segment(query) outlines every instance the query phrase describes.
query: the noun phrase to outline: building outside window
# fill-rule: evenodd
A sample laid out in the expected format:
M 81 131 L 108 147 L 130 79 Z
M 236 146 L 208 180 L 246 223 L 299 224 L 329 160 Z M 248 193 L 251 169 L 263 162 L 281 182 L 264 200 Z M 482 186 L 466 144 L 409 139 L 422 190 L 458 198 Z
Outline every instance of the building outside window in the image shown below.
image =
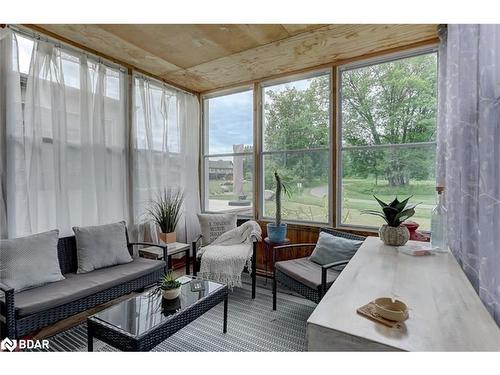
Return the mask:
M 204 145 L 203 149 L 204 167 L 204 197 L 203 202 L 204 210 L 208 212 L 234 212 L 240 215 L 253 216 L 253 90 L 244 89 L 244 90 L 216 96 L 204 98 L 203 103 Z

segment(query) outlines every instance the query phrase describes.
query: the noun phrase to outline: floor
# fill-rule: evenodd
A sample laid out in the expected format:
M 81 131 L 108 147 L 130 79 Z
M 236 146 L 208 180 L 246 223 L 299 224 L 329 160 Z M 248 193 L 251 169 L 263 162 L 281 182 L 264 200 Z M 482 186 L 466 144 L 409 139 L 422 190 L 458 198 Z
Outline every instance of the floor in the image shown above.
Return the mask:
M 114 300 L 68 318 L 44 328 L 32 336 L 33 339 L 38 340 L 46 338 L 62 332 L 86 322 L 87 317 L 122 301 L 129 298 L 135 293 L 131 293 Z M 259 292 L 269 293 L 267 294 L 271 296 L 272 284 L 272 280 L 257 276 L 257 287 L 263 289 Z M 278 285 L 278 293 L 287 295 L 297 299 L 302 302 L 307 303 L 313 303 L 306 300 L 301 296 L 293 292 Z M 184 267 L 180 267 L 174 271 L 175 278 L 185 275 Z M 242 277 L 243 281 L 247 286 L 251 285 L 251 280 L 249 274 L 244 273 Z

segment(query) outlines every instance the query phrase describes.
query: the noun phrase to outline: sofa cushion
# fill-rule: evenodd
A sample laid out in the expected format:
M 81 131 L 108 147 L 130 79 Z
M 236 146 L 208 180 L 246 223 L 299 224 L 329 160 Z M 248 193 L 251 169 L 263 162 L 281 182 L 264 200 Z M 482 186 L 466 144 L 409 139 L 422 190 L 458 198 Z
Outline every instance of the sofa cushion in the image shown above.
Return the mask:
M 217 237 L 230 230 L 236 228 L 237 224 L 237 218 L 236 214 L 198 214 L 202 235 L 202 245 L 206 246 L 213 242 Z
M 320 265 L 328 264 L 340 261 L 349 260 L 352 258 L 364 241 L 354 240 L 340 237 L 324 232 L 320 232 L 316 246 L 310 257 L 310 260 Z M 340 272 L 346 265 L 342 265 L 341 266 L 333 267 Z
M 73 227 L 76 241 L 78 266 L 77 273 L 84 273 L 93 271 L 98 269 L 131 262 L 132 258 L 128 250 L 127 244 L 126 229 L 125 221 L 116 223 L 96 226 L 82 227 Z
M 57 252 L 58 236 L 59 230 L 53 230 L 47 232 L 14 239 L 0 240 L 0 281 L 13 289 L 17 292 L 64 279 L 60 269 Z
M 322 267 L 306 258 L 289 260 L 277 262 L 274 267 L 281 272 L 307 286 L 313 289 L 317 289 L 321 284 L 321 279 Z M 327 287 L 329 287 L 336 279 L 341 272 L 330 268 L 327 272 Z
M 38 288 L 27 290 L 17 294 L 15 298 L 15 305 L 20 316 L 25 316 L 65 304 L 91 295 L 104 290 L 138 278 L 154 271 L 163 269 L 166 264 L 162 261 L 151 260 L 142 258 L 137 258 L 132 262 L 94 271 L 89 273 L 81 274 L 67 274 L 65 279 L 57 282 L 48 284 Z

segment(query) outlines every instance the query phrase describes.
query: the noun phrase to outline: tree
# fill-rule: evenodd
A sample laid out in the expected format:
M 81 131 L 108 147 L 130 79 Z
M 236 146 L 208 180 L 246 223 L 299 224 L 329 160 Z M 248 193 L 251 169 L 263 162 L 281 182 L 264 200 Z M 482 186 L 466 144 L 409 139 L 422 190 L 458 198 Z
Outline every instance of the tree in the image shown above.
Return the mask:
M 435 54 L 428 54 L 346 71 L 342 75 L 342 144 L 347 145 L 381 145 L 431 141 L 435 139 L 436 119 L 437 63 Z M 329 144 L 329 101 L 330 93 L 328 76 L 313 78 L 309 86 L 302 90 L 292 87 L 281 90 L 267 90 L 265 109 L 265 150 L 283 150 L 325 147 Z M 428 178 L 433 155 L 422 148 L 414 149 L 379 148 L 367 150 L 344 151 L 343 176 L 384 177 L 392 187 L 409 184 L 411 178 L 422 179 Z M 290 171 L 285 175 L 294 181 L 300 178 L 306 182 L 327 180 L 327 171 L 324 167 L 324 154 L 308 152 L 303 154 L 290 154 L 268 157 L 266 168 L 278 167 Z
M 342 77 L 342 109 L 343 141 L 349 145 L 369 145 L 398 144 L 431 141 L 435 139 L 436 119 L 436 56 L 429 54 L 382 64 L 370 66 L 345 72 Z M 384 156 L 376 163 L 383 166 L 383 172 L 390 186 L 399 186 L 408 184 L 411 176 L 416 175 L 422 177 L 423 171 L 429 172 L 429 168 L 422 168 L 422 164 L 416 161 L 423 159 L 430 163 L 430 156 L 423 150 L 408 150 L 384 148 Z M 362 173 L 366 167 L 366 160 L 362 157 L 352 164 L 352 173 Z M 364 158 L 371 158 L 369 150 Z
M 312 80 L 308 88 L 304 90 L 300 90 L 294 87 L 288 87 L 283 90 L 266 90 L 265 116 L 265 136 L 264 140 L 266 150 L 291 150 L 328 147 L 329 140 L 328 136 L 329 120 L 329 79 L 325 75 Z M 272 174 L 275 169 L 279 169 L 285 182 L 290 185 L 292 192 L 294 187 L 299 182 L 307 186 L 319 180 L 327 181 L 328 171 L 324 167 L 324 153 L 318 152 L 306 152 L 304 153 L 291 153 L 275 154 L 267 158 L 265 171 L 266 175 L 266 188 L 270 188 L 272 184 Z

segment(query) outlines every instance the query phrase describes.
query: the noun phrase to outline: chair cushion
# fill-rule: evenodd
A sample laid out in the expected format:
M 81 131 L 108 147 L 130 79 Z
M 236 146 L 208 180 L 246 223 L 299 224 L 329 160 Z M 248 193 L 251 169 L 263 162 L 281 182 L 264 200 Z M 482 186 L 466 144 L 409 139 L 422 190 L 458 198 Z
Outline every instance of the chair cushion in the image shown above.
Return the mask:
M 321 284 L 321 279 L 322 267 L 319 265 L 311 261 L 307 258 L 302 258 L 278 262 L 274 265 L 276 269 L 297 281 L 313 289 L 317 289 Z M 336 279 L 340 273 L 340 271 L 331 269 L 327 271 L 327 287 L 329 287 Z
M 0 281 L 18 292 L 28 289 L 64 279 L 59 264 L 57 252 L 58 237 L 59 231 L 57 230 L 50 231 L 25 237 L 13 239 L 0 240 Z
M 313 262 L 322 265 L 328 264 L 339 261 L 350 260 L 362 244 L 363 241 L 344 238 L 340 237 L 324 232 L 320 232 L 318 240 L 315 248 L 309 259 Z M 340 271 L 346 266 L 341 266 L 333 267 L 337 270 Z
M 73 227 L 76 241 L 78 266 L 77 273 L 84 273 L 93 271 L 97 269 L 128 263 L 132 261 L 127 245 L 126 228 L 125 222 L 121 222 L 105 225 L 82 227 Z
M 20 316 L 25 316 L 65 304 L 91 295 L 107 289 L 138 278 L 154 271 L 162 269 L 166 264 L 162 261 L 151 260 L 142 258 L 138 258 L 129 263 L 98 270 L 83 274 L 66 274 L 66 279 L 45 285 L 41 287 L 27 290 L 17 294 L 15 298 L 15 305 Z
M 236 214 L 198 214 L 202 235 L 202 246 L 206 246 L 213 242 L 217 237 L 230 230 L 236 228 L 237 224 L 237 218 Z

